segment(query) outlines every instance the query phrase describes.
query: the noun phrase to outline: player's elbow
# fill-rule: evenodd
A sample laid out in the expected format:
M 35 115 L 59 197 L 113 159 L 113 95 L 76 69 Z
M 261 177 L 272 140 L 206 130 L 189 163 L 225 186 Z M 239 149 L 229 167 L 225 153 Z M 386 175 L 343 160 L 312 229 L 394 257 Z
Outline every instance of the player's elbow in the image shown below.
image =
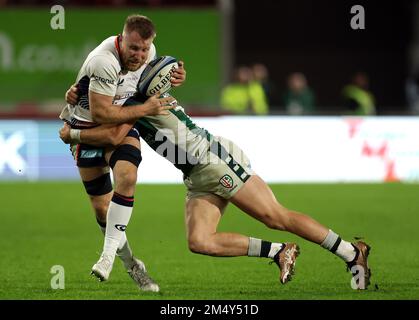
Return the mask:
M 114 130 L 113 128 L 108 136 L 108 145 L 115 146 L 117 146 L 121 144 L 124 138 L 123 132 L 118 128 L 115 128 Z
M 92 118 L 93 122 L 100 124 L 102 124 L 103 116 L 102 118 L 99 112 L 96 112 L 92 110 L 91 113 Z
M 106 115 L 102 112 L 98 110 L 94 109 L 91 109 L 91 111 L 92 121 L 98 124 L 103 124 L 107 123 L 106 119 Z
M 114 137 L 109 137 L 108 145 L 115 147 L 121 144 L 123 139 L 124 138 Z

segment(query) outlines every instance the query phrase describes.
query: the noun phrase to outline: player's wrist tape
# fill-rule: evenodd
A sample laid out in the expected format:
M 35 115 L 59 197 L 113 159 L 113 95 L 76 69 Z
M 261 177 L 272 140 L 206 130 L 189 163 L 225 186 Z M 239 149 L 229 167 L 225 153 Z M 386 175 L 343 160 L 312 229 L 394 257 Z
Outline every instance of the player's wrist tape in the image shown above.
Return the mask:
M 73 142 L 78 143 L 82 142 L 81 141 L 80 139 L 81 130 L 79 129 L 70 129 L 70 136 Z

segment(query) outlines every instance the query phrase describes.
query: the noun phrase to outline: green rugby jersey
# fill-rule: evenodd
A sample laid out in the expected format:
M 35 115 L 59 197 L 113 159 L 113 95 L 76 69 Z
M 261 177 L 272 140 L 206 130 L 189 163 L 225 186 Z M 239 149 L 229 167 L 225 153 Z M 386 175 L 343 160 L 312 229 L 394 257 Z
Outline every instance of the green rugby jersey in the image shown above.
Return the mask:
M 176 109 L 168 110 L 168 115 L 147 116 L 139 119 L 134 126 L 139 132 L 144 141 L 156 152 L 171 162 L 187 176 L 194 166 L 194 165 L 204 163 L 205 158 L 213 140 L 213 136 L 206 130 L 196 125 L 184 111 L 183 107 L 177 105 Z M 139 102 L 132 98 L 125 103 L 125 105 L 138 104 Z

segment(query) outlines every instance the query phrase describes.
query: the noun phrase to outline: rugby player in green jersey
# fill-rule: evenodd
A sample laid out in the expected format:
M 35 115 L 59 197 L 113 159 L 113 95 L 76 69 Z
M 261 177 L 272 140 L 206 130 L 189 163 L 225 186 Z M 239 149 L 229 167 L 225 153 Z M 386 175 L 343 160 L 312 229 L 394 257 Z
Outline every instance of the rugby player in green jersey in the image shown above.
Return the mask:
M 195 253 L 219 257 L 232 256 L 253 256 L 271 258 L 280 268 L 280 283 L 287 283 L 291 278 L 300 248 L 294 243 L 276 243 L 235 233 L 218 232 L 217 228 L 225 208 L 230 202 L 252 217 L 263 223 L 269 228 L 281 231 L 287 231 L 322 246 L 345 261 L 353 276 L 352 288 L 366 289 L 371 275 L 367 260 L 370 248 L 365 242 L 360 241 L 353 243 L 344 240 L 337 234 L 307 215 L 286 208 L 280 204 L 267 184 L 252 170 L 249 160 L 243 151 L 230 140 L 214 135 L 196 125 L 175 102 L 176 107 L 166 115 L 147 116 L 137 120 L 134 126 L 144 140 L 150 147 L 175 165 L 183 173 L 184 183 L 187 188 L 186 211 L 187 240 L 190 250 Z M 79 142 L 100 146 L 107 145 L 119 146 L 121 140 L 131 128 L 131 123 L 110 127 L 99 127 L 80 131 Z M 65 125 L 60 131 L 60 136 L 65 143 L 73 143 L 69 127 Z M 125 102 L 126 106 L 138 103 L 134 97 Z M 73 91 L 74 96 L 66 99 L 74 99 L 76 95 Z M 170 149 L 177 152 L 166 152 Z

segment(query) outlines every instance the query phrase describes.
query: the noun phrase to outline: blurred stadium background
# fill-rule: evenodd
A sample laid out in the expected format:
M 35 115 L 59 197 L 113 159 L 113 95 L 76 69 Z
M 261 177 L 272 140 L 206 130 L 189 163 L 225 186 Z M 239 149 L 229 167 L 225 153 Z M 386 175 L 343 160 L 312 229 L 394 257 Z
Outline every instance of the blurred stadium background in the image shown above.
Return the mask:
M 64 93 L 73 82 L 87 53 L 107 37 L 119 33 L 127 14 L 140 13 L 151 17 L 157 28 L 156 46 L 159 55 L 171 55 L 185 61 L 188 82 L 173 92 L 197 124 L 237 142 L 248 154 L 256 171 L 272 185 L 279 200 L 288 206 L 311 213 L 322 222 L 338 228 L 345 237 L 367 234 L 375 250 L 376 278 L 382 288 L 363 296 L 348 291 L 349 283 L 341 265 L 333 266 L 325 262 L 326 256 L 311 244 L 303 244 L 301 280 L 284 289 L 277 287 L 275 270 L 269 269 L 269 278 L 258 276 L 246 287 L 241 277 L 255 268 L 267 268 L 256 260 L 227 261 L 192 255 L 187 249 L 183 227 L 183 187 L 164 184 L 181 182 L 181 176 L 173 166 L 155 154 L 143 143 L 143 162 L 140 168 L 139 181 L 158 185 L 139 185 L 138 218 L 133 219 L 129 233 L 134 249 L 139 248 L 155 278 L 161 282 L 167 293 L 157 299 L 281 299 L 285 298 L 320 299 L 419 299 L 418 280 L 413 267 L 419 263 L 414 245 L 419 239 L 413 228 L 418 222 L 419 196 L 419 1 L 268 1 L 198 0 L 106 0 L 90 1 L 0 0 L 0 199 L 1 232 L 7 235 L 0 265 L 0 299 L 137 298 L 128 278 L 114 271 L 114 283 L 103 287 L 88 278 L 88 272 L 101 246 L 100 234 L 90 213 L 90 209 L 67 146 L 63 145 L 56 134 L 62 123 L 56 119 L 64 104 Z M 247 108 L 237 113 L 222 107 L 222 90 L 232 82 L 235 68 L 263 63 L 270 77 L 263 83 L 268 103 L 267 112 L 256 113 Z M 374 113 L 359 114 L 342 94 L 356 72 L 362 72 L 368 79 L 368 89 L 374 97 Z M 316 99 L 308 112 L 300 112 L 285 104 L 289 76 L 296 72 L 303 74 Z M 220 227 L 271 239 L 277 235 L 245 217 L 234 214 L 227 217 Z M 64 265 L 69 273 L 66 293 L 51 290 L 49 268 L 54 264 Z M 365 8 L 365 30 L 351 29 L 351 7 L 360 4 Z M 65 29 L 52 30 L 50 22 L 54 14 L 49 11 L 54 4 L 65 8 Z M 162 251 L 161 244 L 179 255 L 168 260 L 179 266 L 168 272 L 166 262 L 153 253 Z M 22 277 L 12 271 L 23 263 L 22 252 L 35 262 L 30 272 Z M 390 268 L 405 262 L 404 279 L 396 278 Z M 318 278 L 342 272 L 343 277 L 322 282 Z M 317 275 L 310 266 L 317 263 L 325 268 Z M 163 236 L 152 242 L 153 232 L 159 228 Z M 205 280 L 195 269 L 204 265 Z M 74 242 L 72 225 L 77 229 L 78 239 Z M 165 205 L 158 209 L 153 204 L 164 200 Z M 229 277 L 239 264 L 243 269 Z M 184 276 L 184 267 L 190 272 L 191 278 Z M 19 226 L 14 232 L 9 226 Z

